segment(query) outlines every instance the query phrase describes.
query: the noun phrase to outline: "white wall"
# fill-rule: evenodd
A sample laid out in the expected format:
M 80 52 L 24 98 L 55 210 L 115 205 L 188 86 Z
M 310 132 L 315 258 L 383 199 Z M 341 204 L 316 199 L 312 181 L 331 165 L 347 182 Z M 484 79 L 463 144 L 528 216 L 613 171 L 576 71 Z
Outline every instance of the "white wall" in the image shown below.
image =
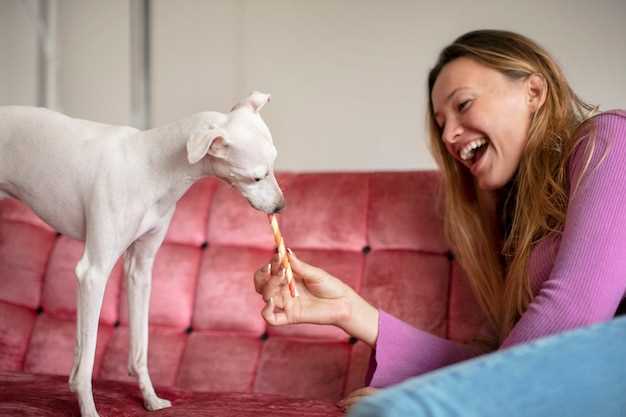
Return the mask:
M 59 101 L 62 110 L 72 116 L 115 124 L 128 124 L 130 119 L 130 87 L 129 6 L 127 0 L 60 0 L 58 4 L 58 17 L 57 28 L 58 32 L 59 78 Z
M 460 34 L 478 28 L 508 29 L 526 34 L 546 47 L 561 63 L 575 90 L 584 98 L 605 108 L 626 107 L 626 2 L 622 0 L 550 0 L 420 1 L 330 0 L 304 1 L 278 0 L 152 0 L 152 121 L 156 126 L 200 110 L 227 110 L 242 96 L 254 89 L 272 93 L 273 101 L 262 110 L 279 150 L 278 169 L 305 171 L 326 170 L 386 170 L 430 168 L 435 167 L 425 145 L 426 76 L 439 50 Z M 114 123 L 129 123 L 128 1 L 62 0 L 59 4 L 59 35 L 61 55 L 60 98 L 64 110 L 73 115 Z M 0 83 L 10 86 L 26 83 L 29 51 L 28 36 L 15 18 L 9 18 L 8 28 L 12 41 L 0 46 L 22 57 L 0 73 Z M 0 15 L 17 14 L 16 0 L 0 2 Z M 9 103 L 19 98 L 11 92 Z
M 206 110 L 228 111 L 235 103 L 241 89 L 242 75 L 241 19 L 242 9 L 240 0 L 209 1 L 167 0 L 157 0 L 152 2 L 152 121 L 154 126 L 167 123 L 195 112 Z
M 8 104 L 37 105 L 37 37 L 35 27 L 35 19 L 38 12 L 37 2 L 33 0 L 2 0 L 0 7 L 0 105 Z
M 3 28 L 0 34 L 0 57 L 4 57 L 0 63 L 0 99 L 1 103 L 9 102 L 8 97 L 9 76 L 8 69 L 9 69 L 8 62 L 8 34 L 6 28 L 8 28 L 9 22 L 9 16 L 6 12 L 7 8 L 5 7 L 0 14 L 0 28 Z

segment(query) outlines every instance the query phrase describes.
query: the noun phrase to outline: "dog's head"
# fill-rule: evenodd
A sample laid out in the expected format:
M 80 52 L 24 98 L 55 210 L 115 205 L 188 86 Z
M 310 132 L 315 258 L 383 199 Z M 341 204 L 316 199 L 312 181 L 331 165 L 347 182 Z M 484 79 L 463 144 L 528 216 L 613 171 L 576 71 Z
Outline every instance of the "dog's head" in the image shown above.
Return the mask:
M 274 164 L 277 154 L 270 131 L 260 115 L 260 110 L 270 99 L 270 95 L 258 92 L 254 92 L 239 103 L 223 118 L 213 118 L 200 128 L 196 128 L 191 134 L 187 144 L 187 155 L 190 165 L 207 158 L 210 166 L 210 173 L 227 182 L 240 191 L 253 207 L 267 213 L 279 212 L 284 206 L 284 198 L 274 174 Z

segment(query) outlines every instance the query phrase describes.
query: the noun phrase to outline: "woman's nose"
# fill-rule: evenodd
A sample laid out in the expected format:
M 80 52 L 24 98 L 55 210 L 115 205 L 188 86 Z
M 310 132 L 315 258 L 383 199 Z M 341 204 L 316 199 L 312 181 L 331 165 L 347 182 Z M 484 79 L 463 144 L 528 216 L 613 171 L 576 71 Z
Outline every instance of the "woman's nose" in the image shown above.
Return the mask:
M 462 126 L 459 124 L 450 124 L 450 123 L 445 126 L 444 132 L 442 134 L 442 138 L 447 144 L 452 144 L 458 141 L 460 136 L 463 132 Z

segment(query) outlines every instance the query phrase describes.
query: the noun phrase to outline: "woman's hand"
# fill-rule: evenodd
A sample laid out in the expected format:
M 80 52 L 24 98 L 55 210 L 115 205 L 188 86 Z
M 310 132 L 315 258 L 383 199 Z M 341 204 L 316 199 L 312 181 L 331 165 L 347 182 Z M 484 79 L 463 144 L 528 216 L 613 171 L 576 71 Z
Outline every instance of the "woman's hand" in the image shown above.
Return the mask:
M 338 402 L 337 406 L 341 408 L 345 411 L 348 411 L 350 407 L 354 406 L 357 402 L 364 398 L 377 392 L 378 389 L 371 387 L 363 387 L 352 392 L 346 397 Z
M 271 263 L 260 269 L 254 275 L 255 290 L 264 297 L 263 298 L 267 304 L 261 313 L 263 317 L 270 325 L 279 325 L 301 323 L 328 324 L 337 325 L 350 315 L 348 296 L 352 289 L 341 281 L 324 271 L 300 260 L 292 252 L 288 254 L 292 269 L 299 297 L 292 297 L 289 291 L 285 272 L 278 260 L 278 255 L 274 256 Z
M 294 275 L 295 284 L 299 293 L 299 297 L 292 297 L 288 288 L 286 276 L 276 255 L 269 264 L 257 271 L 254 276 L 255 290 L 262 295 L 267 304 L 262 311 L 262 315 L 266 322 L 272 325 L 278 325 L 304 323 L 335 325 L 341 328 L 350 335 L 365 342 L 371 346 L 375 345 L 378 332 L 378 310 L 369 304 L 344 282 L 321 269 L 303 262 L 293 252 L 289 251 L 289 259 Z

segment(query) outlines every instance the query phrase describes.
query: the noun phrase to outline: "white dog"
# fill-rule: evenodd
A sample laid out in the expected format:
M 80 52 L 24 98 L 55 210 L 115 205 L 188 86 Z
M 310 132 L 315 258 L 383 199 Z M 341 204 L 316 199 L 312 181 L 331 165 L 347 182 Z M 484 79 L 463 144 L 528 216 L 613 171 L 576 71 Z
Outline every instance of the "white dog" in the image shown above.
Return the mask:
M 12 196 L 26 203 L 44 220 L 59 232 L 85 242 L 85 250 L 75 269 L 77 281 L 77 327 L 74 362 L 69 381 L 70 389 L 77 394 L 82 417 L 97 417 L 91 383 L 100 310 L 107 279 L 119 256 L 124 253 L 128 295 L 130 330 L 129 373 L 137 376 L 146 409 L 155 410 L 171 406 L 170 402 L 156 396 L 147 368 L 148 315 L 152 268 L 155 255 L 165 236 L 177 201 L 196 180 L 209 175 L 215 175 L 238 189 L 254 208 L 270 213 L 279 211 L 284 205 L 283 196 L 274 175 L 273 168 L 276 152 L 269 129 L 258 112 L 269 99 L 269 95 L 254 92 L 232 109 L 230 113 L 204 112 L 163 127 L 142 131 L 130 127 L 108 125 L 72 118 L 46 109 L 16 106 L 0 107 L 0 197 Z

